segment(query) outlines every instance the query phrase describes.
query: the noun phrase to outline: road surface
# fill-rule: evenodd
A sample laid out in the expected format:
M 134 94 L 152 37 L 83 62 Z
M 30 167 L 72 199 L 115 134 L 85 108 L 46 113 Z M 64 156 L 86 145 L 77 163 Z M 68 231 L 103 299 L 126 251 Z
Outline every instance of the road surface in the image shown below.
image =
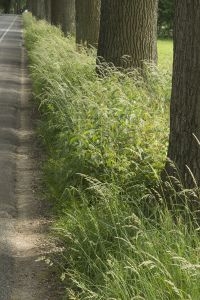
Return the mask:
M 44 225 L 45 221 L 40 214 L 41 204 L 34 192 L 34 185 L 36 185 L 37 170 L 36 169 L 37 154 L 33 150 L 35 148 L 35 138 L 33 128 L 33 111 L 32 104 L 30 100 L 30 84 L 27 73 L 26 60 L 26 54 L 23 46 L 22 29 L 22 21 L 20 16 L 10 15 L 1 15 L 0 18 L 0 300 L 33 300 L 62 299 L 54 296 L 50 292 L 51 289 L 47 273 L 48 271 L 44 263 L 35 261 L 45 250 L 46 246 Z

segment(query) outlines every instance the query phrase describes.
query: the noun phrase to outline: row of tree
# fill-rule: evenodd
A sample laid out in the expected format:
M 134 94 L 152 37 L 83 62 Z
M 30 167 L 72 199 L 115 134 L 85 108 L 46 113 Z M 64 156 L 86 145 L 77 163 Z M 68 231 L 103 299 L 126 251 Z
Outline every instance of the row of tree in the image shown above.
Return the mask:
M 0 0 L 0 8 L 3 8 L 5 13 L 13 12 L 18 13 L 25 9 L 28 3 L 28 7 L 35 10 L 35 14 L 39 16 L 37 17 L 48 19 L 46 20 L 51 21 L 51 5 L 49 0 L 45 0 L 37 1 L 32 2 L 28 0 Z M 168 37 L 172 35 L 173 21 L 173 0 L 159 0 L 158 7 L 158 35 L 162 37 Z M 62 22 L 65 23 L 70 18 L 74 18 L 75 14 L 74 6 L 75 7 L 74 1 L 68 1 L 70 9 L 66 11 L 68 17 Z M 73 33 L 75 30 L 74 26 L 70 25 L 74 22 L 70 22 L 63 25 L 63 31 Z M 58 4 L 64 7 L 65 1 L 60 0 Z M 96 9 L 95 1 L 90 1 L 94 8 Z M 78 10 L 81 6 L 82 1 L 78 1 L 81 3 L 77 7 Z M 82 5 L 82 8 L 85 9 L 87 5 Z M 71 11 L 71 14 L 69 15 L 68 11 Z M 99 11 L 97 11 L 97 15 L 99 15 Z M 94 19 L 97 21 L 99 18 Z M 64 16 L 64 10 L 63 13 Z
M 97 47 L 98 41 L 99 32 L 100 10 L 100 0 L 58 0 L 60 1 L 52 0 L 27 0 L 27 7 L 37 19 L 45 19 L 50 22 L 54 25 L 60 25 L 62 29 L 66 36 L 70 34 L 74 35 L 76 32 L 76 40 L 78 44 L 83 44 L 86 46 L 90 46 Z
M 102 57 L 106 62 L 115 64 L 115 66 L 123 68 L 142 67 L 143 61 L 157 62 L 157 56 L 156 38 L 157 28 L 157 18 L 158 0 L 135 1 L 125 0 L 122 1 L 110 0 L 111 1 L 103 0 L 27 0 L 27 7 L 37 19 L 45 19 L 55 25 L 60 25 L 65 35 L 76 33 L 76 40 L 77 44 L 82 44 L 88 47 L 98 47 L 98 57 Z M 126 60 L 124 56 L 126 54 Z
M 27 7 L 37 19 L 45 19 L 55 25 L 60 25 L 66 35 L 73 34 L 76 30 L 76 40 L 78 44 L 83 44 L 88 47 L 92 46 L 97 47 L 98 64 L 104 65 L 104 61 L 117 67 L 125 69 L 136 68 L 142 69 L 144 61 L 157 63 L 157 22 L 158 0 L 41 0 L 27 0 Z M 175 17 L 174 34 L 174 58 L 172 92 L 170 119 L 170 131 L 168 157 L 176 164 L 180 178 L 184 186 L 189 187 L 200 186 L 200 90 L 199 86 L 200 70 L 200 0 L 174 0 L 174 12 Z M 165 169 L 169 175 L 175 175 L 174 170 L 167 161 Z M 170 0 L 162 0 L 162 3 L 167 2 Z
M 15 14 L 22 12 L 26 5 L 26 0 L 0 0 L 0 7 L 3 11 L 5 13 L 17 13 Z
M 76 26 L 76 35 L 77 43 L 82 43 L 88 46 L 98 46 L 98 57 L 101 57 L 100 62 L 105 61 L 121 68 L 143 68 L 143 62 L 148 61 L 156 63 L 157 59 L 156 37 L 157 27 L 157 20 L 158 0 L 101 0 L 101 9 L 99 0 L 29 0 L 29 6 L 35 16 L 39 18 L 46 16 L 46 20 L 50 20 L 54 24 L 60 24 L 66 34 L 73 32 Z M 168 158 L 174 162 L 178 171 L 178 175 L 184 186 L 189 188 L 200 186 L 200 90 L 199 86 L 200 70 L 200 0 L 174 0 L 174 11 L 171 12 L 175 15 L 174 36 L 174 58 L 172 92 L 170 115 L 170 132 L 168 154 Z M 169 175 L 177 176 L 177 175 L 169 162 L 167 162 L 165 169 Z M 171 5 L 172 2 L 168 0 L 163 0 L 161 5 Z M 41 7 L 46 8 L 46 14 L 41 15 Z M 45 2 L 42 7 L 41 2 Z M 37 6 L 38 1 L 41 5 Z

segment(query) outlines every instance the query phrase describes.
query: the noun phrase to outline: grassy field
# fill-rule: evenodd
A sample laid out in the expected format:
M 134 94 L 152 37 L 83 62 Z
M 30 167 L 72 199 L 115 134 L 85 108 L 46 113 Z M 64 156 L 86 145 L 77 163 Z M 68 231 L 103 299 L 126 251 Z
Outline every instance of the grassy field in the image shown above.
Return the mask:
M 95 73 L 95 58 L 93 54 L 89 55 L 83 50 L 77 53 L 73 39 L 65 39 L 59 30 L 43 22 L 35 23 L 28 14 L 24 17 L 25 27 L 25 38 L 28 51 L 35 98 L 41 112 L 41 121 L 39 132 L 45 146 L 48 158 L 44 167 L 44 193 L 54 205 L 55 223 L 52 229 L 53 234 L 62 240 L 63 251 L 51 258 L 59 268 L 58 274 L 66 285 L 66 299 L 81 299 L 124 300 L 137 299 L 156 300 L 199 299 L 200 291 L 200 257 L 199 253 L 200 243 L 198 228 L 194 224 L 190 211 L 168 211 L 166 204 L 177 195 L 173 188 L 166 199 L 158 194 L 159 176 L 165 163 L 169 128 L 169 106 L 171 85 L 172 41 L 159 41 L 159 68 L 146 67 L 145 80 L 136 73 L 125 75 L 113 70 L 108 78 L 98 78 Z M 181 191 L 187 201 L 186 193 Z
M 165 68 L 170 68 L 170 70 L 172 66 L 173 54 L 173 45 L 172 40 L 167 40 L 163 39 L 165 40 L 159 40 L 158 43 L 158 64 L 160 68 L 164 67 Z

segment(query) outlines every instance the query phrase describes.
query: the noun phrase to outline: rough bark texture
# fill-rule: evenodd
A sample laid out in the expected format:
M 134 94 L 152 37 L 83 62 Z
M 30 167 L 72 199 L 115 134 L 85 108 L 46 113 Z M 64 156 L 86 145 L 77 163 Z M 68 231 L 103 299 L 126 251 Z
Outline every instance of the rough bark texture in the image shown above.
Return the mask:
M 45 18 L 47 21 L 51 23 L 51 0 L 44 0 L 45 10 Z
M 39 1 L 37 0 L 32 0 L 32 12 L 33 16 L 38 17 L 38 11 Z
M 70 34 L 74 34 L 75 28 L 75 0 L 52 0 L 51 3 L 51 18 L 52 24 L 57 26 L 60 25 L 62 29 L 65 34 L 66 35 Z
M 157 63 L 157 47 L 156 43 L 157 29 L 157 7 L 158 5 L 157 0 L 122 0 L 118 1 L 114 0 L 101 0 L 101 12 L 100 31 L 98 51 L 98 56 L 103 58 L 106 62 L 114 64 L 116 67 L 129 68 L 143 68 L 143 61 L 153 62 Z
M 200 102 L 200 18 L 200 0 L 175 0 L 175 17 L 174 40 L 174 56 L 173 75 L 172 92 L 170 118 L 170 131 L 168 157 L 176 164 L 181 178 L 185 187 L 190 188 L 195 185 L 189 170 L 192 172 L 196 180 L 198 186 L 200 186 Z M 168 162 L 165 169 L 170 175 L 174 175 L 174 171 Z
M 28 10 L 30 10 L 35 17 L 39 19 L 44 19 L 50 22 L 51 20 L 51 0 L 27 0 L 27 6 Z
M 88 47 L 97 47 L 98 43 L 99 32 L 100 18 L 100 0 L 76 0 L 76 40 L 77 44 L 81 44 Z
M 33 15 L 33 13 L 35 3 L 35 1 L 31 0 L 27 0 L 27 7 L 30 12 L 32 12 Z
M 27 9 L 32 12 L 32 0 L 27 0 Z
M 40 0 L 40 3 L 38 0 L 37 11 L 37 18 L 43 20 L 41 19 L 46 19 L 45 6 L 45 0 Z

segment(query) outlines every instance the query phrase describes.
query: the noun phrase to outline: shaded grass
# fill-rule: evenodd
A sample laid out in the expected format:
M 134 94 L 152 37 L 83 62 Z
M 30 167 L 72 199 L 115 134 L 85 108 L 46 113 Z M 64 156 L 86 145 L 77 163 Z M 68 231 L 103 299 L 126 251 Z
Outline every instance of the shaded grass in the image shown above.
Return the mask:
M 70 279 L 71 284 L 66 293 L 70 299 L 175 299 L 199 299 L 200 289 L 198 283 L 200 274 L 199 259 L 199 242 L 198 228 L 191 219 L 189 211 L 186 225 L 181 213 L 176 215 L 176 221 L 165 205 L 165 199 L 159 195 L 155 197 L 152 193 L 159 183 L 159 175 L 165 161 L 168 135 L 168 120 L 171 74 L 166 58 L 171 56 L 171 44 L 159 42 L 160 62 L 163 66 L 157 70 L 151 66 L 146 65 L 145 82 L 136 71 L 131 74 L 123 75 L 113 70 L 107 78 L 98 78 L 95 73 L 95 58 L 93 54 L 88 54 L 83 50 L 77 54 L 73 39 L 66 39 L 58 29 L 43 22 L 36 22 L 26 14 L 25 19 L 26 30 L 25 35 L 26 45 L 29 51 L 30 67 L 36 101 L 39 105 L 42 117 L 40 128 L 40 134 L 45 144 L 48 157 L 44 170 L 45 174 L 45 193 L 54 204 L 57 221 L 54 226 L 54 234 L 61 239 L 64 247 L 62 254 L 52 260 L 59 260 L 63 280 L 67 283 Z

